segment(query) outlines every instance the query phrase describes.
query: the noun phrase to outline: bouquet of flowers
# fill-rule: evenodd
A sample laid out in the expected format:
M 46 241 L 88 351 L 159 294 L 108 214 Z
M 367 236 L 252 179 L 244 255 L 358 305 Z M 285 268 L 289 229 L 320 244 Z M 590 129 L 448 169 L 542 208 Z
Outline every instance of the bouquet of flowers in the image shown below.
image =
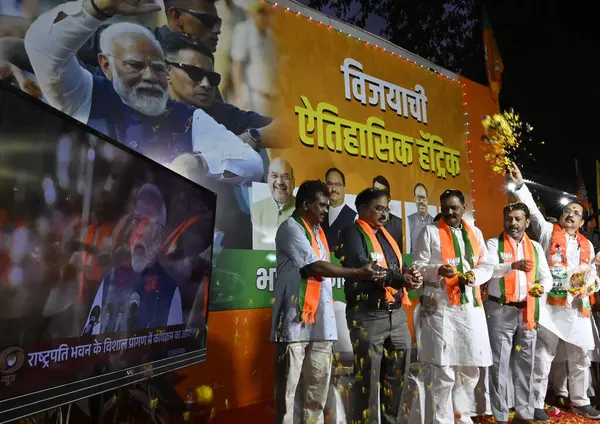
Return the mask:
M 540 283 L 536 281 L 535 283 L 531 285 L 529 292 L 529 295 L 537 298 L 542 296 L 543 292 L 543 287 Z
M 595 286 L 596 276 L 590 267 L 580 267 L 573 273 L 572 273 L 569 279 L 569 283 L 568 292 L 573 296 L 585 297 L 590 295 L 595 291 Z
M 508 165 L 516 161 L 518 155 L 525 151 L 523 143 L 524 139 L 529 138 L 533 127 L 526 123 L 521 122 L 519 116 L 511 109 L 498 114 L 484 116 L 482 123 L 485 135 L 482 138 L 484 142 L 491 146 L 491 152 L 486 154 L 485 158 L 491 165 L 493 172 L 500 174 L 504 174 Z

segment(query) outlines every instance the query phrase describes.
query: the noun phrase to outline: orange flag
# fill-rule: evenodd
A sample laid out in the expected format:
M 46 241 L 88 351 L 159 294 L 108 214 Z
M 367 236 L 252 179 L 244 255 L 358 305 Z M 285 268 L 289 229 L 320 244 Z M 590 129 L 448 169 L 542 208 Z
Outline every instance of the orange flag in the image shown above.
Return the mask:
M 492 28 L 489 22 L 485 7 L 483 7 L 483 36 L 484 52 L 489 85 L 494 101 L 498 103 L 499 94 L 501 90 L 502 84 L 501 78 L 504 67 L 493 33 Z

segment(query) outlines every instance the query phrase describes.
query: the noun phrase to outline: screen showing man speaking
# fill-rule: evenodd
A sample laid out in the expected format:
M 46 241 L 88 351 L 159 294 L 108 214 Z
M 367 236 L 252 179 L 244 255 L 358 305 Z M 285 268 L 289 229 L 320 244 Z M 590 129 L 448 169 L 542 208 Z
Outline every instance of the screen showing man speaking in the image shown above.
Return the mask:
M 216 198 L 214 194 L 154 163 L 113 144 L 38 102 L 26 98 L 2 86 L 0 93 L 0 411 L 7 399 L 62 385 L 67 385 L 195 351 L 205 349 L 208 281 L 210 276 Z

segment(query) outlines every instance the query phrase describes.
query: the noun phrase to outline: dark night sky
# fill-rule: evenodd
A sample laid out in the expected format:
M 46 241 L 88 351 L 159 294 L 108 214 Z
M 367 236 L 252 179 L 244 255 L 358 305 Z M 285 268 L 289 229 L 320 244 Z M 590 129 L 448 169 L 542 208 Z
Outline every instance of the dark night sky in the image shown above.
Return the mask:
M 597 18 L 592 16 L 589 4 L 582 1 L 528 0 L 484 0 L 504 64 L 503 87 L 500 99 L 502 109 L 514 108 L 524 120 L 534 126 L 534 139 L 545 141 L 544 145 L 533 143 L 528 149 L 532 156 L 525 158 L 521 163 L 525 177 L 562 190 L 574 193 L 576 189 L 575 158 L 580 160 L 589 194 L 596 201 L 595 161 L 600 158 L 600 135 L 597 126 L 600 121 L 600 108 L 597 100 L 600 96 L 600 86 L 597 75 L 600 51 L 600 41 Z M 368 21 L 367 30 L 377 34 L 386 26 L 385 20 L 377 17 Z
M 535 162 L 527 161 L 523 164 L 525 174 L 530 173 L 532 178 L 573 193 L 576 183 L 574 162 L 576 157 L 580 160 L 589 191 L 595 192 L 595 160 L 599 158 L 598 136 L 594 121 L 598 120 L 599 109 L 596 100 L 600 94 L 598 81 L 595 77 L 599 43 L 597 25 L 586 26 L 585 9 L 572 7 L 576 2 L 502 0 L 489 2 L 489 14 L 505 67 L 500 105 L 504 108 L 513 107 L 533 126 L 536 137 L 545 141 L 545 146 L 532 146 Z

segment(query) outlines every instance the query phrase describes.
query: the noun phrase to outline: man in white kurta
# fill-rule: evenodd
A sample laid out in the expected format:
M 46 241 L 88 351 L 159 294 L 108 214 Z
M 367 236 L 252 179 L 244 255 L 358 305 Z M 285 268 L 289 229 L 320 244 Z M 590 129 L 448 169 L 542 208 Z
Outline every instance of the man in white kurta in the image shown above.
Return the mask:
M 530 292 L 532 285 L 538 282 L 543 288 L 543 293 L 552 289 L 552 278 L 542 246 L 538 242 L 529 239 L 525 232 L 530 223 L 530 212 L 526 204 L 517 202 L 504 207 L 504 232 L 487 241 L 489 259 L 494 265 L 493 274 L 488 286 L 488 299 L 484 302 L 493 357 L 493 365 L 489 368 L 491 406 L 496 423 L 509 423 L 509 385 L 511 380 L 514 386 L 514 399 L 515 417 L 511 423 L 518 424 L 535 423 L 534 416 L 533 393 L 532 389 L 536 338 L 536 317 L 539 312 L 539 293 L 531 297 Z
M 589 351 L 594 348 L 594 339 L 590 317 L 584 317 L 577 306 L 588 299 L 575 298 L 569 293 L 567 299 L 568 307 L 558 306 L 550 306 L 547 302 L 548 293 L 541 299 L 539 324 L 534 371 L 534 387 L 535 419 L 539 421 L 550 421 L 544 410 L 544 406 L 549 374 L 559 343 L 563 343 L 567 360 L 569 378 L 568 383 L 571 403 L 573 412 L 591 419 L 600 419 L 600 413 L 591 406 L 587 392 L 590 382 L 590 364 Z M 560 275 L 558 267 L 554 267 L 551 252 L 554 231 L 563 229 L 566 240 L 566 273 L 569 277 L 580 268 L 580 255 L 582 251 L 589 251 L 590 259 L 594 258 L 594 247 L 588 239 L 583 240 L 589 246 L 582 246 L 577 230 L 584 224 L 582 206 L 575 202 L 566 206 L 559 220 L 560 229 L 545 220 L 523 180 L 521 173 L 516 165 L 511 165 L 509 179 L 517 185 L 513 193 L 517 199 L 527 205 L 531 212 L 531 227 L 547 255 L 555 287 L 564 285 L 564 276 Z M 595 274 L 595 265 L 591 262 L 589 265 Z
M 465 304 L 451 305 L 446 285 L 446 278 L 457 274 L 443 258 L 439 226 L 443 223 L 427 225 L 421 233 L 417 241 L 413 265 L 421 272 L 425 281 L 420 319 L 420 330 L 417 340 L 419 348 L 419 360 L 427 368 L 428 376 L 425 393 L 426 397 L 424 416 L 427 424 L 471 423 L 470 413 L 474 402 L 474 392 L 479 379 L 479 367 L 487 367 L 493 364 L 484 309 L 480 306 L 474 306 L 475 288 L 487 282 L 492 276 L 493 266 L 488 263 L 485 241 L 480 230 L 472 225 L 471 230 L 477 244 L 474 248 L 479 250 L 479 258 L 468 258 L 462 228 L 467 224 L 461 219 L 466 209 L 463 194 L 457 190 L 448 190 L 441 195 L 442 219 L 450 228 L 460 250 L 460 258 L 453 258 L 462 263 L 463 273 L 471 275 L 463 291 L 469 301 Z M 479 264 L 473 268 L 472 262 Z

